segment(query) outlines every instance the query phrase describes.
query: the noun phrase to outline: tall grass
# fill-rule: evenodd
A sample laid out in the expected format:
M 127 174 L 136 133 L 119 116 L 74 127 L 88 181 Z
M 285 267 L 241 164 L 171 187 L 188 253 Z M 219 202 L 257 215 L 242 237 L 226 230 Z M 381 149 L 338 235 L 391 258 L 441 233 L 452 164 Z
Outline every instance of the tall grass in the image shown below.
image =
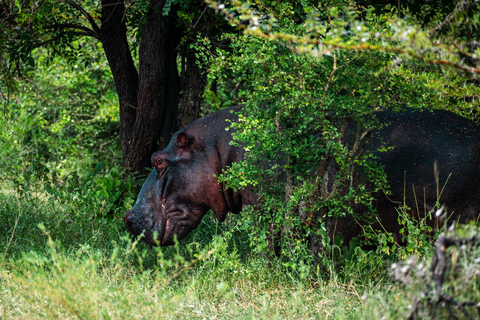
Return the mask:
M 248 238 L 236 229 L 241 220 L 240 216 L 229 216 L 225 224 L 217 224 L 211 215 L 206 217 L 198 229 L 180 244 L 167 248 L 150 249 L 126 234 L 118 214 L 105 215 L 106 207 L 98 204 L 109 200 L 100 198 L 102 186 L 86 180 L 79 184 L 88 187 L 72 189 L 67 180 L 57 179 L 55 192 L 45 187 L 51 185 L 51 174 L 32 175 L 29 188 L 30 196 L 20 193 L 8 183 L 1 183 L 0 202 L 0 238 L 2 258 L 0 268 L 0 318 L 5 319 L 27 319 L 50 318 L 72 319 L 215 318 L 280 319 L 333 318 L 338 319 L 394 318 L 408 313 L 408 302 L 386 276 L 387 268 L 382 269 L 374 254 L 358 250 L 350 256 L 350 265 L 343 261 L 344 270 L 326 269 L 293 270 L 281 260 L 270 259 L 251 253 L 246 243 Z M 108 172 L 89 178 L 100 182 Z
M 147 251 L 126 237 L 119 237 L 118 243 L 112 244 L 113 252 L 84 246 L 69 253 L 61 244 L 48 237 L 45 253 L 32 252 L 24 253 L 20 258 L 6 261 L 0 272 L 2 317 L 6 319 L 21 318 L 50 318 L 115 319 L 154 318 L 158 319 L 179 318 L 294 318 L 298 319 L 313 318 L 364 318 L 368 315 L 384 313 L 377 307 L 365 314 L 371 294 L 375 300 L 379 296 L 385 299 L 389 288 L 381 283 L 366 284 L 345 283 L 334 277 L 326 280 L 319 274 L 313 278 L 301 280 L 289 274 L 285 268 L 274 263 L 268 265 L 257 257 L 241 257 L 222 254 L 224 237 L 215 238 L 214 243 L 201 251 L 193 262 L 185 260 L 171 252 L 164 255 L 160 250 Z M 379 294 L 383 289 L 387 292 Z
M 1 319 L 74 318 L 90 319 L 181 318 L 362 318 L 362 310 L 369 305 L 368 301 L 380 293 L 383 297 L 392 285 L 385 281 L 385 273 L 367 281 L 357 278 L 343 279 L 334 269 L 327 274 L 319 269 L 307 273 L 297 272 L 287 267 L 279 260 L 268 260 L 251 252 L 246 244 L 247 237 L 234 229 L 242 217 L 230 215 L 225 224 L 217 224 L 212 216 L 207 216 L 198 229 L 183 242 L 173 247 L 150 249 L 127 234 L 118 215 L 104 213 L 109 208 L 98 204 L 109 200 L 100 197 L 102 186 L 87 179 L 81 183 L 84 187 L 72 189 L 68 181 L 54 177 L 57 184 L 54 191 L 48 188 L 52 183 L 50 173 L 43 173 L 30 176 L 29 195 L 23 194 L 11 182 L 0 182 L 0 241 L 2 250 L 0 264 L 0 315 Z M 88 178 L 102 182 L 108 172 Z
M 365 251 L 358 247 L 339 247 L 330 256 L 321 257 L 318 265 L 290 264 L 282 258 L 274 259 L 254 253 L 249 246 L 249 239 L 240 226 L 242 222 L 241 215 L 229 215 L 225 223 L 219 224 L 211 214 L 206 216 L 198 228 L 179 244 L 166 248 L 150 248 L 130 237 L 124 229 L 122 218 L 124 212 L 132 206 L 135 196 L 133 192 L 140 182 L 134 177 L 125 177 L 119 167 L 107 164 L 91 167 L 90 162 L 77 161 L 78 170 L 62 175 L 40 162 L 22 160 L 10 169 L 4 169 L 0 181 L 0 319 L 77 319 L 140 319 L 147 318 L 164 319 L 175 318 L 308 319 L 395 319 L 408 317 L 422 289 L 421 278 L 412 279 L 410 287 L 401 286 L 389 278 L 389 265 L 407 253 L 417 252 L 428 258 L 432 246 L 428 239 L 408 229 L 413 244 L 421 244 L 421 250 L 413 246 L 403 249 L 385 241 L 377 250 Z M 476 299 L 477 281 L 467 288 L 458 282 L 448 290 L 455 292 L 469 291 L 468 299 Z M 452 279 L 471 279 L 476 271 L 474 262 L 469 262 L 469 276 L 452 275 Z M 436 316 L 448 318 L 448 313 L 440 312 Z M 415 226 L 407 220 L 409 229 Z

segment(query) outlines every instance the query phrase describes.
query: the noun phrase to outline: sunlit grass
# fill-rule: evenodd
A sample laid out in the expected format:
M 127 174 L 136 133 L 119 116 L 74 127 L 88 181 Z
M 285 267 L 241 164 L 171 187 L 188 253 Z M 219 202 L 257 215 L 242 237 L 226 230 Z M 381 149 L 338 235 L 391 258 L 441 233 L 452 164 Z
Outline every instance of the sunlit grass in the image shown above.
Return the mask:
M 249 238 L 239 226 L 242 220 L 242 215 L 228 215 L 225 223 L 217 223 L 213 214 L 207 214 L 198 228 L 179 244 L 172 247 L 151 249 L 129 236 L 123 226 L 122 215 L 131 205 L 133 196 L 126 196 L 121 203 L 114 205 L 112 200 L 117 196 L 110 192 L 119 180 L 125 186 L 126 180 L 112 168 L 82 177 L 58 176 L 38 165 L 19 172 L 21 179 L 0 180 L 0 319 L 271 319 L 401 319 L 410 317 L 415 302 L 424 295 L 425 281 L 420 278 L 412 278 L 406 288 L 388 278 L 390 263 L 411 253 L 396 246 L 403 254 L 377 250 L 367 251 L 357 247 L 336 249 L 335 255 L 317 258 L 317 264 L 303 265 L 254 253 L 249 246 Z M 448 292 L 464 300 L 475 301 L 480 299 L 476 274 L 480 273 L 475 257 L 480 255 L 478 250 L 469 256 L 461 249 L 452 256 L 453 271 L 448 274 Z M 422 238 L 414 239 L 422 244 L 421 257 L 424 263 L 430 263 L 431 243 Z M 436 313 L 436 318 L 448 319 L 449 315 L 444 308 Z M 417 313 L 428 318 L 433 312 L 425 307 Z M 420 236 L 411 231 L 409 237 Z
M 33 253 L 24 254 L 22 258 L 8 262 L 2 267 L 0 275 L 1 293 L 1 314 L 5 319 L 20 318 L 38 318 L 127 319 L 212 318 L 271 318 L 275 319 L 286 318 L 298 319 L 317 318 L 348 318 L 354 315 L 363 318 L 359 311 L 365 308 L 365 293 L 378 292 L 386 288 L 341 283 L 336 277 L 325 280 L 319 278 L 302 281 L 289 277 L 282 267 L 260 265 L 258 258 L 252 257 L 243 263 L 238 262 L 241 269 L 237 272 L 231 271 L 225 261 L 214 261 L 212 256 L 186 269 L 178 276 L 175 269 L 164 273 L 159 265 L 140 271 L 140 265 L 127 263 L 137 258 L 138 251 L 128 244 L 126 249 L 119 247 L 115 254 L 100 253 L 90 249 L 80 250 L 74 253 L 59 252 L 55 244 L 50 243 L 46 256 Z M 224 272 L 212 272 L 214 267 Z
M 416 300 L 424 299 L 426 282 L 420 277 L 408 279 L 408 286 L 404 287 L 389 278 L 390 264 L 399 256 L 404 256 L 407 251 L 397 247 L 403 254 L 385 254 L 381 250 L 365 251 L 358 247 L 338 248 L 335 256 L 319 257 L 316 265 L 291 264 L 283 258 L 269 258 L 250 249 L 247 236 L 237 227 L 242 220 L 242 215 L 229 215 L 225 223 L 219 224 L 211 213 L 205 217 L 199 227 L 180 243 L 171 247 L 150 249 L 126 233 L 121 216 L 128 203 L 111 211 L 109 204 L 109 195 L 102 192 L 104 181 L 115 179 L 108 172 L 83 180 L 73 187 L 60 178 L 55 178 L 56 185 L 52 187 L 53 178 L 49 175 L 32 175 L 22 184 L 0 180 L 0 319 L 191 319 L 402 319 L 410 316 Z M 476 274 L 480 273 L 475 257 L 480 255 L 479 250 L 468 254 L 460 248 L 452 254 L 452 270 L 448 275 L 448 292 L 464 300 L 475 301 L 480 299 Z M 430 263 L 431 253 L 428 242 L 422 240 L 421 258 L 424 265 Z M 449 315 L 443 308 L 434 314 L 440 319 L 448 319 Z M 431 309 L 425 307 L 417 313 L 428 318 L 432 313 Z M 465 236 L 469 236 L 472 231 L 464 231 Z
M 249 252 L 246 245 L 242 243 L 242 235 L 230 231 L 238 218 L 232 215 L 225 224 L 218 225 L 209 215 L 195 233 L 175 247 L 150 249 L 129 237 L 118 220 L 106 219 L 111 223 L 103 223 L 105 218 L 86 217 L 80 213 L 88 208 L 72 208 L 72 203 L 50 205 L 47 194 L 36 193 L 39 198 L 22 198 L 13 191 L 0 193 L 0 215 L 2 222 L 0 226 L 1 256 L 5 258 L 0 266 L 0 319 L 129 319 L 210 318 L 274 319 L 339 318 L 362 317 L 360 312 L 366 305 L 365 294 L 369 292 L 380 293 L 389 286 L 378 281 L 370 283 L 356 280 L 342 280 L 334 273 L 326 274 L 318 269 L 305 277 L 293 272 L 276 260 L 267 260 L 263 257 Z

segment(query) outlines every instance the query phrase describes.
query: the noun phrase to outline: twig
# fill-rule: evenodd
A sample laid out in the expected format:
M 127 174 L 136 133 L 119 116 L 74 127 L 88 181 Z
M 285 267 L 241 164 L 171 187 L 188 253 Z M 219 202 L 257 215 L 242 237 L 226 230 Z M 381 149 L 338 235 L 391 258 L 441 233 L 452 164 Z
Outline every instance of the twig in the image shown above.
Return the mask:
M 18 207 L 18 213 L 14 226 L 10 239 L 6 247 L 2 260 L 0 264 L 0 267 L 3 266 L 4 261 L 6 257 L 7 252 L 14 237 L 15 232 L 18 224 L 19 219 L 21 215 L 21 211 L 20 202 L 17 196 L 16 196 Z
M 462 238 L 448 237 L 443 234 L 438 237 L 435 247 L 434 257 L 432 263 L 431 270 L 434 276 L 434 282 L 437 294 L 441 295 L 441 290 L 446 267 L 446 251 L 448 247 L 453 246 L 460 246 L 466 244 L 472 244 L 475 246 L 480 246 L 478 235 L 467 238 Z
M 456 5 L 454 11 L 447 15 L 447 17 L 433 29 L 429 33 L 433 35 L 437 35 L 441 32 L 442 28 L 446 25 L 449 25 L 452 19 L 453 19 L 457 16 L 459 12 L 464 11 L 470 6 L 471 1 L 467 0 L 465 1 L 459 1 Z
M 271 40 L 280 40 L 286 43 L 286 46 L 290 48 L 293 52 L 299 53 L 303 53 L 302 45 L 313 45 L 326 47 L 325 51 L 316 52 L 316 55 L 321 55 L 332 52 L 337 49 L 368 51 L 377 51 L 395 54 L 403 54 L 432 65 L 443 65 L 467 72 L 476 74 L 480 74 L 480 68 L 473 67 L 443 59 L 429 59 L 423 54 L 418 54 L 410 50 L 397 47 L 393 47 L 381 45 L 365 44 L 347 44 L 337 43 L 336 40 L 332 41 L 317 39 L 312 39 L 305 37 L 300 37 L 278 33 L 266 33 L 259 29 L 261 28 L 250 29 L 239 21 L 231 14 L 226 10 L 210 0 L 204 0 L 210 5 L 218 11 L 222 12 L 226 18 L 246 33 L 248 33 L 260 38 Z

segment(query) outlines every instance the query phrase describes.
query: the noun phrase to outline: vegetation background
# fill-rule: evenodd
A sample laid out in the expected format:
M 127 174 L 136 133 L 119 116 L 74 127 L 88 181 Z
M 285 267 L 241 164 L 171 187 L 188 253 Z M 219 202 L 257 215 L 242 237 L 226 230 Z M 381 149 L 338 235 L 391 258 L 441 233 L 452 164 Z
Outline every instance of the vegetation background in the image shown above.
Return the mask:
M 226 3 L 191 1 L 119 1 L 126 11 L 125 38 L 139 80 L 134 89 L 147 97 L 153 90 L 141 86 L 151 63 L 161 58 L 165 62 L 176 61 L 177 100 L 157 104 L 159 97 L 130 103 L 108 52 L 108 40 L 86 18 L 90 17 L 106 30 L 108 21 L 102 13 L 109 1 L 2 1 L 0 5 L 1 30 L 0 43 L 2 117 L 0 121 L 0 319 L 72 318 L 99 319 L 144 318 L 273 318 L 398 319 L 414 315 L 425 318 L 467 317 L 462 309 L 454 310 L 436 300 L 429 269 L 435 238 L 424 221 L 412 221 L 405 208 L 399 208 L 400 221 L 405 225 L 406 246 L 397 246 L 389 234 L 373 231 L 369 235 L 376 249 L 364 250 L 355 243 L 329 242 L 327 220 L 320 219 L 314 230 L 305 230 L 295 208 L 321 188 L 321 182 L 311 179 L 306 166 L 344 155 L 345 172 L 349 172 L 351 157 L 345 157 L 339 144 L 323 142 L 339 140 L 340 133 L 325 121 L 324 113 L 340 118 L 351 117 L 371 125 L 370 112 L 386 107 L 445 108 L 478 122 L 478 56 L 479 9 L 476 1 L 395 1 L 388 3 L 373 1 L 233 1 Z M 252 150 L 250 162 L 243 163 L 222 178 L 236 188 L 253 183 L 264 194 L 266 207 L 253 209 L 218 225 L 210 214 L 188 238 L 173 247 L 149 249 L 123 229 L 123 213 L 132 206 L 146 170 L 140 153 L 126 161 L 124 143 L 131 139 L 121 117 L 133 106 L 137 113 L 162 105 L 164 118 L 172 105 L 179 110 L 171 120 L 175 128 L 158 130 L 153 148 L 159 148 L 174 130 L 197 115 L 244 102 L 249 113 L 239 125 L 237 138 Z M 459 301 L 479 301 L 477 248 L 453 248 L 445 291 Z M 174 53 L 142 53 L 141 47 L 153 20 L 171 26 L 163 34 L 178 32 Z M 366 190 L 358 189 L 347 198 L 323 193 L 312 206 L 334 208 L 332 215 L 349 210 L 348 201 L 372 201 Z M 255 167 L 280 150 L 288 155 L 288 181 L 278 181 L 277 171 L 264 172 Z M 273 219 L 283 227 L 282 254 L 277 258 L 266 254 L 266 227 Z M 326 249 L 314 255 L 302 237 L 313 233 Z M 312 126 L 325 128 L 323 140 L 310 140 Z M 457 231 L 467 236 L 476 231 L 474 224 Z M 390 274 L 403 271 L 402 282 L 394 281 Z M 381 174 L 372 173 L 380 189 L 384 181 Z M 196 96 L 199 87 L 188 86 L 197 80 L 201 85 L 201 97 Z M 262 153 L 254 147 L 256 141 L 264 141 Z M 287 123 L 287 129 L 278 133 L 278 122 Z M 149 127 L 142 120 L 134 126 Z M 361 158 L 354 165 L 368 165 Z M 149 49 L 149 37 L 143 46 Z M 213 31 L 212 21 L 219 22 Z M 91 13 L 87 16 L 78 7 Z

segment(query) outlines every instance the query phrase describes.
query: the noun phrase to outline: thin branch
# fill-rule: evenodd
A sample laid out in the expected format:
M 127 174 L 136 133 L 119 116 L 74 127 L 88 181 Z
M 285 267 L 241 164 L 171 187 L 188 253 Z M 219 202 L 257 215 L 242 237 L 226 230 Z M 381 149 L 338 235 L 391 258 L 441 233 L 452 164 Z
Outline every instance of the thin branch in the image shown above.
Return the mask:
M 64 32 L 47 40 L 36 44 L 32 47 L 37 48 L 38 48 L 46 45 L 57 40 L 62 38 L 63 37 L 68 33 Z M 71 34 L 79 36 L 90 36 L 92 35 L 84 32 L 71 32 L 67 34 Z M 96 37 L 95 37 L 95 38 L 99 39 Z
M 72 0 L 65 0 L 65 2 L 73 7 L 79 11 L 86 17 L 92 28 L 94 32 L 98 34 L 100 33 L 100 29 L 97 25 L 94 18 L 82 7 L 76 3 Z
M 449 318 L 454 319 L 477 319 L 480 314 L 480 303 L 475 301 L 459 301 L 444 292 L 443 288 L 445 275 L 448 265 L 448 255 L 453 255 L 448 253 L 447 249 L 452 246 L 461 247 L 468 244 L 475 248 L 480 246 L 480 233 L 468 238 L 458 237 L 453 234 L 449 235 L 445 234 L 441 234 L 436 241 L 435 248 L 430 271 L 413 257 L 402 266 L 396 264 L 392 265 L 393 275 L 396 280 L 406 286 L 411 286 L 413 278 L 418 278 L 414 282 L 420 281 L 424 282 L 426 286 L 415 300 L 409 319 L 417 319 L 424 306 L 428 308 L 429 316 L 434 320 L 437 310 L 442 309 L 447 310 Z M 476 311 L 477 316 L 472 315 L 472 311 Z M 458 317 L 458 312 L 461 312 L 463 317 Z M 448 281 L 453 281 L 449 276 Z M 435 288 L 430 285 L 433 284 Z
M 35 48 L 41 47 L 57 40 L 63 37 L 64 35 L 65 34 L 60 34 L 45 41 L 38 43 L 32 46 Z
M 201 19 L 205 12 L 208 8 L 208 5 L 206 5 L 204 10 L 203 11 L 200 15 L 196 22 L 195 23 L 192 28 L 195 29 L 198 23 Z
M 364 51 L 370 50 L 373 51 L 382 51 L 388 53 L 402 54 L 407 55 L 414 58 L 432 65 L 443 65 L 453 67 L 453 68 L 471 73 L 480 74 L 480 68 L 476 68 L 463 65 L 450 61 L 442 59 L 428 59 L 423 55 L 417 54 L 401 48 L 389 47 L 378 45 L 362 44 L 364 45 L 347 45 L 335 43 L 331 43 L 325 42 L 318 40 L 302 40 L 301 43 L 308 44 L 314 44 L 329 47 L 329 49 L 318 53 L 319 54 L 330 52 L 334 49 L 359 50 Z M 302 51 L 297 48 L 291 47 L 294 52 L 300 53 Z M 278 39 L 282 38 L 281 35 L 272 35 L 274 39 Z M 271 36 L 261 33 L 265 36 L 262 37 L 271 39 Z
M 76 29 L 84 31 L 86 35 L 93 37 L 98 39 L 99 37 L 97 33 L 93 30 L 81 25 L 71 23 L 67 23 L 65 24 L 61 24 L 47 25 L 42 28 L 47 29 Z
M 430 32 L 430 34 L 438 36 L 445 25 L 449 25 L 454 18 L 461 12 L 465 11 L 470 5 L 471 4 L 469 0 L 465 0 L 467 1 L 459 1 L 456 5 L 454 11 L 447 15 L 447 17 L 433 29 Z
M 228 20 L 229 20 L 245 32 L 260 38 L 271 40 L 280 40 L 286 42 L 288 47 L 294 52 L 299 53 L 304 53 L 304 50 L 302 50 L 301 45 L 314 45 L 327 47 L 327 49 L 322 52 L 315 52 L 315 55 L 323 55 L 337 49 L 368 51 L 380 51 L 388 53 L 403 54 L 427 63 L 434 65 L 443 65 L 452 67 L 456 69 L 476 74 L 480 74 L 480 68 L 471 67 L 443 59 L 431 59 L 427 58 L 422 54 L 418 54 L 408 50 L 396 47 L 390 47 L 379 45 L 366 44 L 356 45 L 343 44 L 334 42 L 335 41 L 329 42 L 324 40 L 304 38 L 300 38 L 292 35 L 281 34 L 269 34 L 265 33 L 258 28 L 253 29 L 249 29 L 226 10 L 210 0 L 204 0 L 210 5 L 218 11 L 222 12 Z
M 453 246 L 459 246 L 470 243 L 476 246 L 480 246 L 480 243 L 477 235 L 470 238 L 462 238 L 448 237 L 442 234 L 439 237 L 436 243 L 434 257 L 432 263 L 431 270 L 434 275 L 434 281 L 437 294 L 440 294 L 446 267 L 446 251 L 448 247 Z

